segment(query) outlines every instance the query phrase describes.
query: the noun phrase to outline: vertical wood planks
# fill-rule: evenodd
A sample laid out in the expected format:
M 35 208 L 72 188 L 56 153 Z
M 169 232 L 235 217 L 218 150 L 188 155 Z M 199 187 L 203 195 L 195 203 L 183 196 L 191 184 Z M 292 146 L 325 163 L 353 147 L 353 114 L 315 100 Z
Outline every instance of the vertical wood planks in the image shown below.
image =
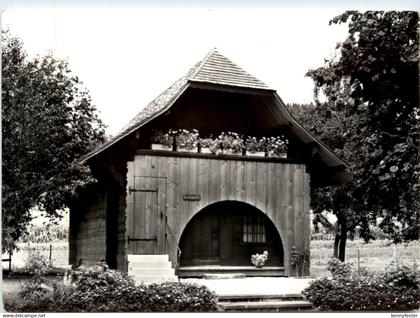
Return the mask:
M 144 231 L 144 216 L 145 210 L 143 205 L 145 204 L 145 197 L 144 193 L 140 192 L 133 192 L 133 214 L 132 218 L 133 222 L 133 233 L 132 238 L 140 237 Z M 133 241 L 129 243 L 132 247 L 134 253 L 142 253 L 140 249 L 141 246 L 137 242 Z M 140 189 L 141 185 L 140 182 L 140 178 L 135 176 L 134 179 L 134 189 Z
M 220 199 L 220 174 L 219 163 L 221 163 L 217 160 L 209 160 L 209 203 L 217 201 L 221 200 Z
M 293 178 L 293 184 L 294 200 L 293 204 L 294 216 L 294 243 L 297 250 L 301 252 L 303 247 L 302 236 L 303 233 L 301 228 L 302 224 L 302 198 L 303 200 L 302 191 L 302 170 L 301 165 L 295 165 L 294 169 Z
M 183 196 L 188 193 L 188 184 L 190 177 L 188 174 L 188 166 L 190 158 L 180 158 L 179 163 L 178 179 L 179 181 L 179 190 L 177 198 L 177 203 L 176 218 L 180 224 L 184 224 L 187 222 L 189 214 L 188 207 L 188 202 L 183 199 Z
M 218 161 L 219 163 L 220 179 L 219 184 L 220 200 L 225 200 L 227 199 L 227 195 L 226 191 L 227 189 L 228 175 L 227 177 L 228 169 L 228 164 L 227 160 L 220 160 Z
M 201 195 L 201 199 L 198 204 L 200 208 L 203 208 L 208 205 L 209 199 L 209 176 L 210 172 L 209 165 L 209 159 L 199 159 L 197 162 L 197 193 Z
M 284 252 L 290 255 L 292 247 L 295 245 L 294 238 L 294 222 L 293 205 L 294 199 L 293 201 L 294 196 L 293 187 L 293 178 L 294 166 L 286 163 L 285 168 L 285 172 L 284 176 L 285 176 L 286 189 L 285 193 L 286 211 L 286 217 L 287 245 Z M 290 267 L 289 270 L 290 272 Z
M 247 202 L 255 206 L 256 200 L 256 162 L 251 161 L 247 161 L 246 163 L 245 161 L 245 170 L 246 176 L 245 183 L 246 181 L 245 192 L 245 202 Z
M 128 163 L 127 181 L 129 186 L 147 188 L 152 187 L 159 188 L 158 203 L 158 218 L 161 212 L 167 216 L 167 223 L 158 221 L 158 236 L 163 236 L 166 232 L 168 236 L 165 244 L 159 241 L 158 249 L 160 253 L 169 253 L 171 261 L 176 262 L 178 242 L 187 223 L 195 213 L 212 203 L 225 200 L 235 200 L 244 202 L 255 206 L 268 215 L 278 229 L 283 243 L 285 274 L 289 275 L 293 273 L 289 263 L 291 250 L 294 245 L 299 251 L 309 251 L 310 228 L 309 219 L 309 175 L 305 172 L 304 165 L 268 162 L 201 158 L 164 157 L 145 155 L 135 156 L 135 162 Z M 140 208 L 139 203 L 127 194 L 127 233 L 133 230 L 129 224 L 133 222 L 143 226 L 142 222 L 151 223 L 153 205 L 152 196 L 141 198 L 145 201 L 146 212 L 142 220 L 134 220 L 130 211 L 134 208 Z M 183 200 L 185 194 L 200 194 L 200 200 L 196 201 Z M 133 173 L 137 176 L 145 176 L 140 186 Z M 160 179 L 149 178 L 154 176 Z M 135 178 L 137 184 L 133 184 Z
M 227 162 L 228 166 L 227 181 L 227 186 L 226 191 L 227 195 L 226 195 L 229 200 L 237 200 L 238 198 L 237 183 L 237 175 L 238 165 L 239 161 L 232 160 Z
M 167 193 L 166 197 L 167 201 L 166 205 L 167 209 L 166 213 L 167 219 L 166 230 L 168 234 L 166 242 L 166 248 L 170 255 L 172 261 L 174 265 L 177 258 L 177 242 L 178 240 L 177 235 L 178 231 L 177 212 L 177 196 L 179 189 L 179 178 L 178 180 L 179 172 L 179 158 L 173 157 L 163 157 L 162 160 L 162 167 L 164 166 L 166 169 L 167 183 Z
M 266 170 L 267 174 L 267 178 L 265 186 L 266 192 L 267 192 L 265 205 L 267 213 L 271 212 L 270 213 L 270 217 L 273 218 L 275 217 L 274 212 L 275 210 L 274 205 L 275 201 L 273 192 L 274 190 L 274 183 L 273 178 L 275 178 L 274 173 L 275 175 L 274 164 L 272 163 L 267 163 Z
M 236 174 L 236 185 L 237 199 L 240 201 L 245 201 L 246 185 L 245 179 L 246 175 L 245 170 L 245 163 L 242 161 L 237 161 Z
M 198 160 L 200 159 L 194 158 L 189 158 L 188 161 L 188 165 L 187 169 L 188 177 L 187 192 L 186 190 L 185 194 L 198 194 Z M 188 210 L 188 218 L 190 218 L 191 214 L 195 212 L 198 204 L 197 201 L 189 201 L 187 202 Z M 181 175 L 181 177 L 185 177 L 183 176 Z
M 159 178 L 156 179 L 158 192 L 157 195 L 157 201 L 158 227 L 157 231 L 158 245 L 158 249 L 159 253 L 166 253 L 167 247 L 166 249 L 167 231 L 166 227 L 167 211 L 167 186 L 166 167 L 166 163 L 163 157 L 154 157 L 155 160 L 156 170 L 155 176 Z
M 256 162 L 256 167 L 256 207 L 263 211 L 266 213 L 267 209 L 267 163 Z

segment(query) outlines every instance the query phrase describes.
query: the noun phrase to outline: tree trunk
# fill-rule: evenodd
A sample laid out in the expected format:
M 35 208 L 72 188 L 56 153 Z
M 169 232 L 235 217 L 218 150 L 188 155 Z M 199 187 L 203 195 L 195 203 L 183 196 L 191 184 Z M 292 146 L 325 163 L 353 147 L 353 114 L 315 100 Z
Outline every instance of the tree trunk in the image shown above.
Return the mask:
M 334 245 L 333 257 L 336 258 L 338 258 L 339 245 L 341 236 L 339 231 L 337 230 L 335 234 Z
M 347 237 L 347 229 L 346 225 L 341 225 L 341 236 L 339 244 L 338 259 L 342 262 L 346 261 L 345 260 L 345 253 Z

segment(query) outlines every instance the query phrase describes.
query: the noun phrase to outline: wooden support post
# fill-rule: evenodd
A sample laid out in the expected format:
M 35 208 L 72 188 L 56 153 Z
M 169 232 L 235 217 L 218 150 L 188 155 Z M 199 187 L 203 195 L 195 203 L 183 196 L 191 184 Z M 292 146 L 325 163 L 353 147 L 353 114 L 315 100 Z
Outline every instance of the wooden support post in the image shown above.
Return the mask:
M 52 266 L 52 244 L 50 244 L 49 249 L 49 265 Z

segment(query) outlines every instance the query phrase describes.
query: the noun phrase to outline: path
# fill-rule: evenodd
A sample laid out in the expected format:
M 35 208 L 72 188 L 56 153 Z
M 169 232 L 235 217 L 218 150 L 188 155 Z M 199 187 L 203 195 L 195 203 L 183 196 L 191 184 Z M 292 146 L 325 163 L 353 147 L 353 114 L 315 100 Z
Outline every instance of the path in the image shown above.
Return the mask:
M 180 282 L 187 282 L 199 284 L 207 286 L 210 290 L 214 291 L 217 295 L 271 295 L 294 294 L 301 294 L 302 290 L 306 288 L 313 279 L 311 278 L 301 278 L 279 277 L 246 277 L 248 278 L 224 279 L 181 279 Z

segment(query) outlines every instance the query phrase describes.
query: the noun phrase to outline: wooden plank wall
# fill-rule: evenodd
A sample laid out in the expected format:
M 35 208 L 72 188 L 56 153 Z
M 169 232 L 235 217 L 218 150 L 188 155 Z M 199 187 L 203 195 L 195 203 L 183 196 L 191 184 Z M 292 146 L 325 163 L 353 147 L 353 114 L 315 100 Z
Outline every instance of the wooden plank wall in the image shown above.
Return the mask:
M 170 256 L 172 263 L 176 265 L 178 243 L 182 233 L 189 220 L 199 211 L 210 204 L 225 200 L 236 200 L 251 204 L 267 215 L 272 221 L 278 230 L 283 243 L 285 271 L 285 275 L 291 275 L 289 260 L 292 247 L 309 255 L 310 226 L 309 213 L 309 176 L 303 164 L 281 163 L 257 161 L 223 160 L 219 159 L 172 157 L 148 155 L 136 155 L 134 161 L 128 163 L 128 175 L 127 186 L 134 186 L 134 176 L 160 177 L 166 180 L 166 211 L 167 221 L 166 230 L 167 234 L 166 251 Z M 131 226 L 132 197 L 128 193 L 127 202 L 127 227 Z M 198 201 L 187 201 L 182 197 L 186 194 L 199 194 L 202 198 Z
M 106 258 L 106 204 L 107 192 L 102 193 L 98 193 L 94 196 L 93 194 L 91 204 L 86 204 L 81 207 L 79 211 L 73 211 L 71 212 L 83 217 L 78 221 L 80 222 L 77 233 L 75 250 L 76 254 L 73 264 L 77 265 L 81 258 L 83 260 L 83 264 L 89 266 L 93 265 Z

